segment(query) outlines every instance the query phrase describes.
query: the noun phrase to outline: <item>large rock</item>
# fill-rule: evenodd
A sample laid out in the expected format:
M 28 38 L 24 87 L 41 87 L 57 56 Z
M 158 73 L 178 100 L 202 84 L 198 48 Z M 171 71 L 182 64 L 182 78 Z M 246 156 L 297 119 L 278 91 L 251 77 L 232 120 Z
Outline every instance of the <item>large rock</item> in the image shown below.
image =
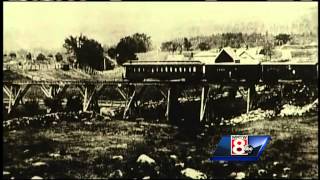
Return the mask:
M 115 172 L 110 173 L 109 178 L 122 178 L 123 176 L 123 175 L 122 171 L 118 169 L 118 170 L 113 171 Z
M 244 179 L 246 176 L 244 172 L 237 172 L 236 175 L 235 179 Z
M 265 174 L 267 173 L 265 169 L 259 169 L 258 171 L 258 175 L 261 176 L 267 175 Z
M 112 159 L 115 160 L 119 160 L 119 161 L 123 160 L 123 156 L 121 155 L 117 155 L 119 156 L 113 156 Z
M 170 155 L 170 158 L 174 160 L 177 160 L 178 159 L 176 155 Z
M 155 161 L 155 160 L 144 154 L 143 154 L 139 156 L 136 162 L 138 163 L 145 164 L 149 164 L 149 165 L 157 163 Z
M 116 116 L 115 115 L 115 113 L 113 109 L 105 107 L 101 107 L 103 108 L 100 108 L 100 115 L 112 117 Z
M 30 179 L 44 179 L 42 177 L 38 176 L 34 176 Z
M 31 164 L 33 165 L 31 166 L 38 167 L 43 166 L 47 166 L 47 163 L 43 162 L 36 162 Z
M 187 168 L 183 170 L 182 169 L 181 174 L 189 178 L 194 179 L 207 179 L 207 176 L 203 173 L 197 170 L 191 168 Z

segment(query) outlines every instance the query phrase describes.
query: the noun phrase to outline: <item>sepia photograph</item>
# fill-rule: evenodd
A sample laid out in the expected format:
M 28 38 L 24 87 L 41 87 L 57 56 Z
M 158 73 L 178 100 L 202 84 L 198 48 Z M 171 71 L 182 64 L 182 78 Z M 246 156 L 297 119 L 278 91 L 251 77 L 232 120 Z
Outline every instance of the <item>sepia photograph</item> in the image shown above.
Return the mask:
M 318 6 L 317 2 L 127 2 L 17 2 L 3 2 L 3 150 L 3 179 L 199 179 L 318 179 Z

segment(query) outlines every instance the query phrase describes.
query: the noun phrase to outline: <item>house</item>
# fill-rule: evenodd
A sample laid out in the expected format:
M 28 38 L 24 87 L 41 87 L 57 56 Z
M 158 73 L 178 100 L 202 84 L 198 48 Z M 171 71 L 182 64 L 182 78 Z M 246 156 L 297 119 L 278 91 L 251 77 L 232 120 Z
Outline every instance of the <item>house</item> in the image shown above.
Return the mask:
M 258 59 L 257 55 L 255 55 L 251 54 L 248 50 L 243 50 L 241 51 L 236 51 L 238 52 L 237 54 L 240 59 L 240 63 L 251 63 L 253 62 L 255 63 L 260 60 Z
M 216 57 L 214 62 L 217 63 L 238 63 L 251 64 L 255 64 L 259 63 L 259 61 L 255 56 L 248 52 L 248 50 L 242 49 L 237 49 L 239 50 L 228 48 L 223 48 Z
M 240 59 L 236 53 L 236 50 L 231 49 L 233 48 L 226 47 L 228 48 L 223 48 L 216 57 L 214 61 L 216 63 L 222 63 L 229 62 L 240 63 Z

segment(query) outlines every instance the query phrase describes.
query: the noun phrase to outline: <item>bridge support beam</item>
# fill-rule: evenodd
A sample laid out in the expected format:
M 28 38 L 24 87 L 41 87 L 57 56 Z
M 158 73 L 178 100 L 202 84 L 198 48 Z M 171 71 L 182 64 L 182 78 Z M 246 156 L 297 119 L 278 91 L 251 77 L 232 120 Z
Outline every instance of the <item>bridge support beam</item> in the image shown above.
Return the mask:
M 179 120 L 179 116 L 178 103 L 179 105 L 178 99 L 179 95 L 179 91 L 177 87 L 177 86 L 172 85 L 174 86 L 170 86 L 167 93 L 167 104 L 166 113 L 165 115 L 168 121 L 170 122 L 177 123 Z
M 9 113 L 17 106 L 24 96 L 31 86 L 31 84 L 26 84 L 28 85 L 15 85 L 17 86 L 10 85 L 9 87 L 6 85 L 3 86 L 3 89 L 6 94 L 9 98 L 9 100 L 8 113 Z
M 251 88 L 252 87 L 249 87 L 247 93 L 247 99 L 246 112 L 249 113 L 250 109 L 250 96 L 251 92 L 250 94 Z
M 51 85 L 52 89 L 51 92 L 51 96 L 54 97 L 60 96 L 64 94 L 65 93 L 67 89 L 70 85 Z
M 167 103 L 165 116 L 169 122 L 169 118 L 170 106 L 170 102 L 171 92 L 171 88 L 168 88 L 168 90 L 167 95 L 165 95 L 167 98 Z
M 84 112 L 88 110 L 90 105 L 94 101 L 94 97 L 97 93 L 97 90 L 101 90 L 102 88 L 103 87 L 99 87 L 92 85 L 86 85 L 88 86 L 83 86 L 79 89 L 82 89 L 83 101 L 83 110 Z
M 139 87 L 137 86 L 130 86 L 129 89 L 129 94 L 128 103 L 126 105 L 123 116 L 123 119 L 127 119 L 129 118 L 129 114 L 132 115 L 132 112 L 133 108 L 137 108 L 135 107 L 139 105 L 137 102 L 137 99 L 139 99 L 143 93 L 146 87 L 146 86 Z
M 252 84 L 250 85 L 249 85 L 247 93 L 247 105 L 246 112 L 249 113 L 249 112 L 253 107 L 254 101 L 253 101 L 256 94 L 255 86 L 256 85 Z
M 45 95 L 47 98 L 53 98 L 53 87 L 52 86 L 46 87 L 43 83 L 40 87 L 42 91 Z
M 207 86 L 203 86 L 201 92 L 200 113 L 200 122 L 203 121 L 206 111 L 207 103 L 209 98 L 210 88 Z

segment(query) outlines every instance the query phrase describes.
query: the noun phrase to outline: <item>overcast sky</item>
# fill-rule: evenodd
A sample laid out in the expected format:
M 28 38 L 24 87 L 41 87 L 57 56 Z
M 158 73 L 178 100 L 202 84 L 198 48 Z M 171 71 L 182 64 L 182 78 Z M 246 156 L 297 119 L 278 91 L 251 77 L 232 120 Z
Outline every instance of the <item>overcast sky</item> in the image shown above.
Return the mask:
M 263 28 L 255 27 L 262 31 L 269 30 L 271 33 L 273 25 L 278 26 L 290 25 L 303 16 L 317 12 L 317 2 L 254 2 L 256 3 L 244 2 L 239 3 L 233 2 L 226 3 L 216 2 L 206 2 L 200 3 L 192 2 L 176 2 L 172 3 L 166 2 L 151 3 L 139 2 L 132 3 L 117 2 L 49 2 L 4 2 L 4 46 L 5 50 L 14 50 L 22 48 L 28 49 L 37 48 L 54 49 L 61 48 L 65 38 L 70 35 L 78 35 L 82 33 L 97 40 L 102 44 L 111 45 L 117 43 L 120 38 L 138 32 L 142 32 L 150 35 L 154 44 L 158 44 L 163 41 L 173 38 L 194 35 L 208 35 L 220 30 L 216 26 L 223 25 L 233 25 L 235 26 L 251 22 L 259 22 Z M 227 27 L 224 31 L 232 30 Z

